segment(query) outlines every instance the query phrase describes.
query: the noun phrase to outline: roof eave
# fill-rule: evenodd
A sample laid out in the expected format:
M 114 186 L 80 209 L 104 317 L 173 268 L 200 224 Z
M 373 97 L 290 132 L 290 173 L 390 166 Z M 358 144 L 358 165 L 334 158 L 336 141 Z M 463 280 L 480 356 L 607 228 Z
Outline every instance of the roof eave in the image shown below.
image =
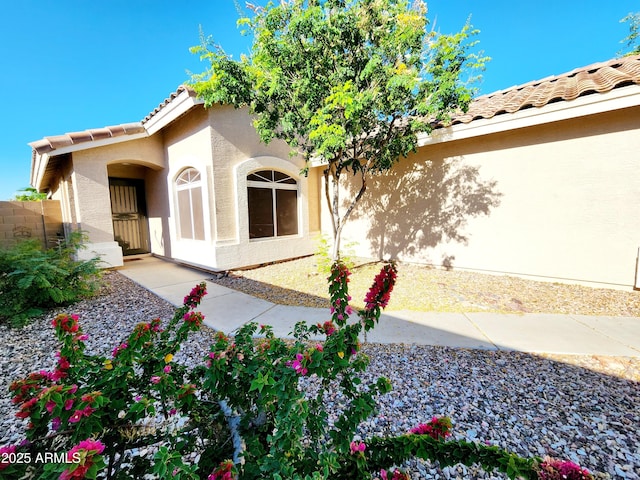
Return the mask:
M 640 106 L 640 85 L 631 85 L 617 88 L 605 93 L 591 94 L 579 97 L 574 100 L 551 103 L 541 107 L 535 107 L 514 112 L 497 115 L 491 118 L 476 119 L 468 123 L 460 123 L 448 127 L 436 129 L 430 134 L 422 134 L 418 136 L 418 147 L 422 146 L 459 140 L 555 122 L 597 114 L 629 107 Z
M 143 125 L 149 135 L 152 135 L 160 130 L 186 113 L 195 106 L 204 104 L 203 100 L 198 98 L 192 89 L 185 87 L 181 87 L 178 91 L 179 93 L 157 109 L 149 116 L 143 120 Z

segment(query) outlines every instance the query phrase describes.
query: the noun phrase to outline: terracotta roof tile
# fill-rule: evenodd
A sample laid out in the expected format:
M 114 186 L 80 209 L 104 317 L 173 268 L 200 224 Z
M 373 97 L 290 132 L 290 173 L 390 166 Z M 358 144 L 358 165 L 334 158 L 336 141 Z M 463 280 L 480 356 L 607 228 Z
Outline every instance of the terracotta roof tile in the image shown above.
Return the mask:
M 501 114 L 512 113 L 532 107 L 539 108 L 554 102 L 574 100 L 579 97 L 595 93 L 605 93 L 617 88 L 633 84 L 640 84 L 640 55 L 636 55 L 594 64 L 571 71 L 561 75 L 549 77 L 476 98 L 471 104 L 468 112 L 454 117 L 452 124 L 468 123 L 478 119 L 489 119 Z
M 139 123 L 130 123 L 76 132 L 72 132 L 56 136 L 49 136 L 29 144 L 36 153 L 40 154 L 49 153 L 54 150 L 70 146 L 93 141 L 141 133 L 145 133 L 145 128 Z
M 142 120 L 142 124 L 146 123 L 154 116 L 158 113 L 166 106 L 170 103 L 179 95 L 184 91 L 187 91 L 191 97 L 195 97 L 196 95 L 195 91 L 191 87 L 184 85 L 180 85 L 176 91 L 172 92 L 170 96 L 161 103 L 151 112 Z

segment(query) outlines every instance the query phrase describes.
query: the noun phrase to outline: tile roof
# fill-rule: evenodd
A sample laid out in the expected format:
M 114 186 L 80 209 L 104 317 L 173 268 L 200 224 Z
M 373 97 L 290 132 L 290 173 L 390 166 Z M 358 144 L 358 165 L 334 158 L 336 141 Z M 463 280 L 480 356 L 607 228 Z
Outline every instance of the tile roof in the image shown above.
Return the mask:
M 141 122 L 137 122 L 99 128 L 91 129 L 83 131 L 67 133 L 63 135 L 53 136 L 49 136 L 37 141 L 29 143 L 35 153 L 42 154 L 49 153 L 57 149 L 65 147 L 93 141 L 145 132 L 145 129 Z
M 501 114 L 512 113 L 529 108 L 540 107 L 556 102 L 573 100 L 579 97 L 595 93 L 605 93 L 617 88 L 633 84 L 640 84 L 640 55 L 635 55 L 594 64 L 571 71 L 567 73 L 520 85 L 479 97 L 473 100 L 467 113 L 456 116 L 452 119 L 452 124 L 468 123 L 480 119 L 489 119 Z
M 489 119 L 502 114 L 512 113 L 532 107 L 542 107 L 553 102 L 568 101 L 594 93 L 605 93 L 619 87 L 640 83 L 640 54 L 612 60 L 583 67 L 561 75 L 550 77 L 479 97 L 473 100 L 467 113 L 455 116 L 451 124 L 469 123 L 479 119 Z M 186 90 L 193 98 L 195 93 L 191 88 L 182 85 L 162 102 L 140 122 L 130 123 L 47 137 L 29 144 L 35 154 L 46 154 L 60 148 L 98 140 L 146 132 L 144 124 L 173 102 L 176 97 Z

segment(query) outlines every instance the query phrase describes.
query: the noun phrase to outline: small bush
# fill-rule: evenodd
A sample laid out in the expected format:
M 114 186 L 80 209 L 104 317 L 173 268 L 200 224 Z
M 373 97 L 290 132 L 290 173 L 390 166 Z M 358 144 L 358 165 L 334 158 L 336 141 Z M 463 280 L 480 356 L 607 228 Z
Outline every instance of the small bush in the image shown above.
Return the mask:
M 60 305 L 68 305 L 93 294 L 97 290 L 100 271 L 98 267 L 99 258 L 82 261 L 75 260 L 85 238 L 81 232 L 74 232 L 61 246 L 46 250 L 42 249 L 39 242 L 30 240 L 24 241 L 9 249 L 0 249 L 0 323 L 7 323 L 12 326 L 21 326 L 28 322 L 29 318 L 42 313 L 46 309 Z

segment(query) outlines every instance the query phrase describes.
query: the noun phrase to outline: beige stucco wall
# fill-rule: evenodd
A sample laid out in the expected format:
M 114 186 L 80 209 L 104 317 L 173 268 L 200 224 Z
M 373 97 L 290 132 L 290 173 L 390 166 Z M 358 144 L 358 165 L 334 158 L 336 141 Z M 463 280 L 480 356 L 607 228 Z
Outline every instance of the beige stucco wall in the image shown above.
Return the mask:
M 169 208 L 163 248 L 153 242 L 153 252 L 186 262 L 209 268 L 224 269 L 253 265 L 312 253 L 314 248 L 309 233 L 310 217 L 314 228 L 319 229 L 318 211 L 309 214 L 309 181 L 298 174 L 304 162 L 289 157 L 289 149 L 284 143 L 275 141 L 269 145 L 261 144 L 246 110 L 237 110 L 230 106 L 215 106 L 209 109 L 197 107 L 164 129 L 163 136 L 168 168 L 165 187 Z M 247 228 L 246 183 L 246 173 L 260 168 L 281 170 L 299 179 L 300 231 L 298 236 L 250 241 Z M 178 175 L 187 167 L 195 167 L 206 181 L 202 184 L 205 200 L 205 240 L 200 241 L 180 239 L 177 231 L 176 206 L 174 183 Z M 151 225 L 152 238 L 161 221 L 159 215 L 156 224 Z
M 358 241 L 358 254 L 374 258 L 387 257 L 459 268 L 533 276 L 548 279 L 565 279 L 629 287 L 634 284 L 637 250 L 640 245 L 640 216 L 636 213 L 640 198 L 640 108 L 629 108 L 624 110 L 451 142 L 424 146 L 418 153 L 403 161 L 390 173 L 371 182 L 364 201 L 345 230 L 345 241 Z M 323 212 L 323 227 L 328 233 L 330 224 L 326 208 Z
M 108 179 L 109 175 L 109 165 L 122 164 L 137 165 L 155 169 L 164 167 L 164 157 L 160 138 L 151 137 L 124 142 L 78 151 L 72 153 L 72 168 L 67 183 L 67 189 L 60 193 L 69 197 L 69 207 L 74 209 L 68 215 L 80 229 L 87 233 L 89 241 L 84 255 L 98 254 L 102 257 L 104 266 L 122 266 L 122 250 L 114 239 Z

